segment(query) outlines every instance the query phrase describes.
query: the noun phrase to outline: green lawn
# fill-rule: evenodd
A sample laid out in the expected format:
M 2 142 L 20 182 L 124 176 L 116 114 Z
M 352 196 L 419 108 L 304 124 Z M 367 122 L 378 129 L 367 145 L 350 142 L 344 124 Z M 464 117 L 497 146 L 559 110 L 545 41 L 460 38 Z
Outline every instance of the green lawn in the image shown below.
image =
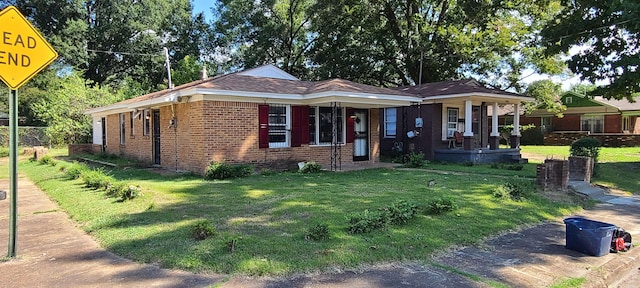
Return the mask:
M 580 209 L 579 205 L 547 200 L 534 194 L 525 201 L 500 200 L 493 197 L 493 191 L 507 179 L 490 175 L 445 175 L 422 170 L 393 170 L 381 169 L 336 173 L 328 172 L 317 174 L 284 173 L 267 176 L 257 175 L 245 178 L 221 181 L 205 181 L 193 175 L 159 175 L 147 170 L 133 168 L 112 170 L 111 174 L 118 179 L 142 186 L 143 195 L 131 201 L 122 202 L 106 197 L 104 191 L 87 189 L 79 180 L 66 180 L 58 167 L 69 164 L 59 161 L 57 166 L 40 165 L 34 162 L 22 162 L 19 169 L 41 187 L 85 230 L 94 236 L 103 247 L 133 260 L 159 264 L 164 267 L 235 274 L 262 275 L 278 275 L 298 272 L 331 270 L 335 267 L 356 267 L 361 264 L 409 260 L 427 261 L 432 253 L 453 245 L 464 245 L 478 243 L 488 236 L 522 225 L 565 216 Z M 447 214 L 434 216 L 421 213 L 407 224 L 365 234 L 347 234 L 347 216 L 351 213 L 378 209 L 402 198 L 424 207 L 431 199 L 450 197 L 459 208 Z M 211 221 L 219 232 L 215 237 L 201 241 L 191 240 L 190 235 L 192 224 L 203 219 Z M 307 229 L 318 223 L 328 224 L 331 239 L 320 241 L 305 240 L 303 236 Z M 228 252 L 227 242 L 236 239 L 236 252 Z

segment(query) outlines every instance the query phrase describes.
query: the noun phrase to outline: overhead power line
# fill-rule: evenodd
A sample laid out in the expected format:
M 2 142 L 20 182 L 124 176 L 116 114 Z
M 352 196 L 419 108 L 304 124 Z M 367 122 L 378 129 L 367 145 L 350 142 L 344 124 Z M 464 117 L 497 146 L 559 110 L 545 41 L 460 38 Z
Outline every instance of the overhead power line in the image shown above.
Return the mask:
M 161 56 L 163 52 L 161 51 L 157 51 L 159 52 L 155 54 L 143 53 L 127 52 L 113 51 L 109 51 L 90 49 L 86 49 L 86 51 L 91 52 L 99 53 L 112 54 L 128 55 L 143 56 Z

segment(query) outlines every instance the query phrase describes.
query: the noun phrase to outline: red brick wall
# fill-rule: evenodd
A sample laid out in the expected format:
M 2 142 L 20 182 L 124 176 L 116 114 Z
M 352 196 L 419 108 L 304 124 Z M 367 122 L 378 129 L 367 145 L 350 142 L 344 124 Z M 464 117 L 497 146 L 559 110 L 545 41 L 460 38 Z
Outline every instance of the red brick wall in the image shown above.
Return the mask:
M 305 161 L 315 161 L 328 168 L 330 164 L 331 154 L 331 146 L 311 146 L 304 144 L 300 147 L 259 149 L 258 144 L 258 103 L 211 101 L 196 101 L 198 102 L 180 103 L 160 108 L 161 150 L 161 166 L 167 169 L 191 171 L 202 175 L 211 161 L 225 161 L 229 163 L 247 163 L 262 167 L 268 167 L 274 163 L 289 163 Z M 130 136 L 129 115 L 125 115 L 127 139 L 125 145 L 120 145 L 120 138 L 119 114 L 107 116 L 107 152 L 131 157 L 149 164 L 153 162 L 152 141 L 151 135 L 143 136 L 143 121 L 137 118 L 134 122 L 135 135 Z M 378 109 L 370 109 L 370 162 L 377 162 L 379 158 L 379 116 Z M 352 163 L 353 143 L 341 146 L 342 163 Z M 169 126 L 170 120 L 175 116 L 177 120 L 177 126 Z
M 553 131 L 580 131 L 580 115 L 564 115 L 564 117 L 562 118 L 554 117 L 552 120 Z
M 604 118 L 604 133 L 622 133 L 622 117 L 619 113 L 615 115 L 605 115 Z

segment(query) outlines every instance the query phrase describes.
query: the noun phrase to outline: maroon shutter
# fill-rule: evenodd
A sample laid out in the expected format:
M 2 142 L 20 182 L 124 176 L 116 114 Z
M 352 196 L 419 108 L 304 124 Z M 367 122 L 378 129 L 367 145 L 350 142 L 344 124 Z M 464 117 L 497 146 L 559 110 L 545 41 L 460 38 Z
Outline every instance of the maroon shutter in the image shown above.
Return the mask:
M 301 127 L 300 135 L 301 143 L 306 144 L 308 145 L 310 141 L 309 120 L 309 106 L 299 106 L 301 111 L 299 120 Z
M 291 147 L 300 147 L 301 145 L 301 120 L 300 122 L 301 114 L 301 106 L 292 106 L 291 109 L 292 114 L 291 117 Z
M 291 147 L 300 147 L 303 143 L 308 144 L 309 142 L 309 127 L 308 123 L 309 113 L 309 106 L 291 106 L 292 113 L 291 117 L 292 121 L 291 140 Z
M 354 124 L 355 126 L 354 120 L 355 119 L 350 116 L 353 116 L 353 108 L 347 108 L 346 111 L 346 142 L 349 143 L 353 143 L 354 141 Z
M 269 105 L 259 105 L 259 148 L 269 148 Z

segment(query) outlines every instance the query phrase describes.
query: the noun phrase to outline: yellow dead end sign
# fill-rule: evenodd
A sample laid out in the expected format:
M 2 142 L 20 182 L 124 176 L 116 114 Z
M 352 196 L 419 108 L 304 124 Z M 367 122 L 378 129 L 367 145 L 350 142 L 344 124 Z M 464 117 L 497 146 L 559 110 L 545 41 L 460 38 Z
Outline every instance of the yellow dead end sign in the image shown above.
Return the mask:
M 58 54 L 28 20 L 13 6 L 9 6 L 0 12 L 0 79 L 9 86 L 12 90 L 16 90 L 57 58 Z

